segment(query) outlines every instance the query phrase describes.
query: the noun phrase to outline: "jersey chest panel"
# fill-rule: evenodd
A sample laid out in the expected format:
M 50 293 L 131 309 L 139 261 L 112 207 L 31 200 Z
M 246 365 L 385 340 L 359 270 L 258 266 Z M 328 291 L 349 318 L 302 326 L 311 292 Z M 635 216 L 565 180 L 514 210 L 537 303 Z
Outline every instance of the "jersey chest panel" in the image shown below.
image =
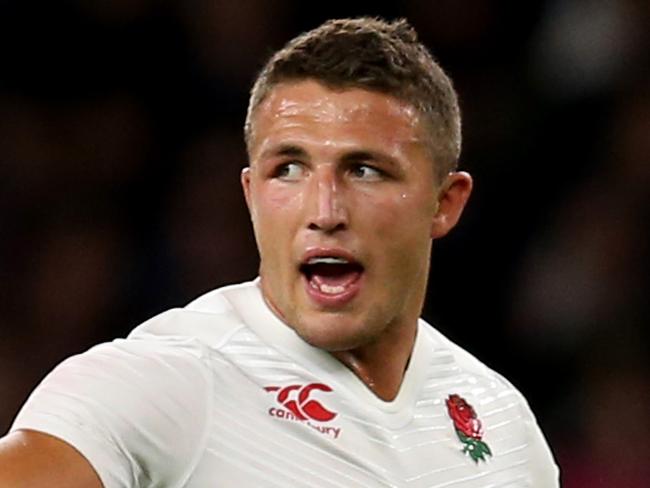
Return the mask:
M 516 402 L 493 384 L 484 384 L 449 367 L 433 368 L 409 415 L 409 420 L 398 425 L 357 401 L 326 378 L 320 377 L 249 338 L 243 342 L 235 343 L 212 358 L 212 369 L 214 376 L 213 413 L 202 456 L 187 486 L 192 488 L 210 486 L 374 487 L 385 486 L 421 488 L 451 486 L 474 487 L 497 486 L 522 487 L 531 486 L 523 427 L 516 412 Z M 451 392 L 471 388 L 484 393 L 474 401 L 486 431 L 485 437 L 494 455 L 477 463 L 465 454 L 445 405 L 445 399 Z

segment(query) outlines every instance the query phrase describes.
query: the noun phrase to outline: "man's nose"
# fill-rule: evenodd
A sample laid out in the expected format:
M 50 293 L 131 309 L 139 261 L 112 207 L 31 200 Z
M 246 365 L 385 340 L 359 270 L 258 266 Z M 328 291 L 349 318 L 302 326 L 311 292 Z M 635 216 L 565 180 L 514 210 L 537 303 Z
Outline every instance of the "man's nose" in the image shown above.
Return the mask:
M 308 226 L 311 230 L 317 230 L 329 233 L 345 229 L 348 224 L 348 213 L 344 195 L 341 187 L 334 172 L 328 169 L 323 171 L 316 171 L 313 176 L 312 187 L 310 188 L 311 214 L 309 215 Z

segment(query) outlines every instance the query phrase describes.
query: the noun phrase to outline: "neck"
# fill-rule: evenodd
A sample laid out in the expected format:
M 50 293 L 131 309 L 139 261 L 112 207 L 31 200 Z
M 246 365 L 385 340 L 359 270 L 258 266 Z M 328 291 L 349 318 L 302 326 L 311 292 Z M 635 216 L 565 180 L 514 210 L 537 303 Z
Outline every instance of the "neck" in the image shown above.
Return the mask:
M 376 396 L 385 401 L 391 401 L 395 399 L 399 391 L 413 350 L 417 328 L 417 319 L 412 326 L 401 328 L 374 342 L 352 350 L 331 352 L 331 354 L 352 371 Z

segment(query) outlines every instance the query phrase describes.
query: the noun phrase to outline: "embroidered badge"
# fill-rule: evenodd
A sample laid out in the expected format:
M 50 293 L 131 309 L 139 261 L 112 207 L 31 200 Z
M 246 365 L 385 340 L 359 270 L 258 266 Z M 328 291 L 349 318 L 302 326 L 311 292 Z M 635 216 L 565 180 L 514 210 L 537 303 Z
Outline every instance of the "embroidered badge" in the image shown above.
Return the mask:
M 456 433 L 462 443 L 464 444 L 463 453 L 468 454 L 477 464 L 479 460 L 485 461 L 485 455 L 492 456 L 492 452 L 486 443 L 482 441 L 483 433 L 481 421 L 477 417 L 476 413 L 471 405 L 470 405 L 460 396 L 456 394 L 452 394 L 447 398 L 446 403 L 449 415 L 453 421 Z

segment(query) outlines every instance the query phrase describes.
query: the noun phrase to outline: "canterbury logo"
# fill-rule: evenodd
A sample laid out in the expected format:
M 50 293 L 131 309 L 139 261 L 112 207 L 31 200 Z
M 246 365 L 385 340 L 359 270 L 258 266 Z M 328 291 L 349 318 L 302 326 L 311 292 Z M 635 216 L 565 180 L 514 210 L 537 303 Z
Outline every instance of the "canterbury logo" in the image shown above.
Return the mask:
M 276 401 L 289 411 L 298 420 L 305 421 L 310 419 L 321 422 L 325 422 L 333 420 L 338 414 L 331 411 L 324 407 L 318 400 L 311 398 L 312 392 L 316 391 L 329 392 L 333 392 L 330 387 L 321 383 L 312 383 L 307 385 L 292 385 L 284 387 L 274 386 L 268 386 L 264 388 L 268 392 L 277 392 Z

